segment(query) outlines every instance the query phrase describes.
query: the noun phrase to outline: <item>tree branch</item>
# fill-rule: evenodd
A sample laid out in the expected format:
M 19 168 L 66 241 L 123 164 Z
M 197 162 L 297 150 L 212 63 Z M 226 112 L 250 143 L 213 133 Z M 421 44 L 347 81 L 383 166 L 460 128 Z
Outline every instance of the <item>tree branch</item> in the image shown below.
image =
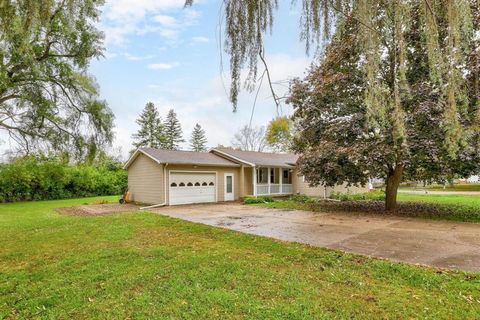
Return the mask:
M 268 66 L 264 57 L 263 50 L 263 48 L 261 48 L 259 52 L 259 56 L 263 64 L 264 64 L 265 70 L 267 77 L 268 82 L 274 101 L 276 105 L 277 111 L 278 113 L 278 109 L 280 105 L 280 104 L 279 100 L 274 90 Z

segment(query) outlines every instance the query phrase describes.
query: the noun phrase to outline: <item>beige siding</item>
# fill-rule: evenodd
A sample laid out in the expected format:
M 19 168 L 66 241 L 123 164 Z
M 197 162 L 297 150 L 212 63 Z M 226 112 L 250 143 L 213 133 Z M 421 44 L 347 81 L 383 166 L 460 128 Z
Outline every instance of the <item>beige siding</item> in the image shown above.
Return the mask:
M 164 189 L 163 166 L 158 164 L 148 157 L 140 153 L 128 169 L 128 187 L 131 195 L 131 199 L 136 202 L 150 204 L 159 204 L 164 202 Z
M 333 187 L 327 187 L 326 190 L 324 186 L 314 187 L 310 187 L 308 183 L 303 181 L 303 176 L 296 173 L 298 172 L 294 172 L 293 181 L 293 187 L 294 193 L 299 194 L 304 194 L 309 196 L 318 197 L 325 197 L 323 196 L 329 197 L 332 192 L 342 192 L 359 193 L 368 191 L 368 187 L 355 187 L 353 186 L 347 187 L 346 184 Z
M 244 188 L 245 192 L 245 195 L 253 195 L 253 168 L 251 167 L 245 167 L 244 171 L 245 173 L 245 180 L 244 178 L 245 184 Z
M 169 165 L 166 167 L 167 173 L 167 200 L 169 196 L 168 193 L 170 182 L 168 181 L 169 177 L 169 173 L 172 171 L 190 171 L 194 172 L 197 171 L 212 172 L 216 173 L 217 179 L 216 187 L 217 195 L 217 201 L 220 202 L 224 201 L 225 175 L 227 173 L 234 173 L 234 199 L 237 200 L 239 199 L 240 189 L 240 178 L 239 180 L 240 168 L 238 167 L 231 167 L 209 166 L 178 165 Z

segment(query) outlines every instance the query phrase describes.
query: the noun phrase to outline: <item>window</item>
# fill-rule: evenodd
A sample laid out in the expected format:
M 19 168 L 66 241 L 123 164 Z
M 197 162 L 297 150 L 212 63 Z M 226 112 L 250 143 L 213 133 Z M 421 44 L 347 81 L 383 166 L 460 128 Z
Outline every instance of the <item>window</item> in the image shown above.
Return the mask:
M 226 176 L 226 192 L 228 193 L 232 193 L 233 187 L 232 180 L 232 176 Z
M 177 187 L 177 184 L 173 182 L 173 184 L 172 182 L 170 186 L 173 187 Z
M 260 168 L 258 169 L 257 170 L 257 183 L 262 184 L 267 184 L 268 182 L 268 168 Z
M 214 184 L 215 183 L 211 182 L 210 181 L 209 186 L 214 186 Z
M 186 186 L 192 186 L 194 185 L 190 182 L 186 184 L 188 185 Z
M 180 183 L 179 184 L 180 187 L 184 187 L 186 185 L 182 182 Z
M 200 184 L 201 183 L 197 182 L 196 181 L 195 186 L 200 186 Z
M 273 168 L 271 168 L 270 171 L 270 183 L 273 183 L 271 184 L 275 183 L 275 171 L 277 171 Z
M 202 186 L 207 186 L 207 184 L 208 183 L 204 182 L 203 181 Z
M 283 169 L 283 176 L 282 183 L 285 184 L 290 184 L 292 183 L 292 179 L 290 170 L 288 169 Z

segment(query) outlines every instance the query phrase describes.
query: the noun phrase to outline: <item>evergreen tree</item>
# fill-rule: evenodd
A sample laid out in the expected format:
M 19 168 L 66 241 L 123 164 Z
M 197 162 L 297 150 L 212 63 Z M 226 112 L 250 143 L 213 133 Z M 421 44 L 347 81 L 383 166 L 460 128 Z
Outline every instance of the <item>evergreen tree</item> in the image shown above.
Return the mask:
M 194 128 L 192 134 L 190 141 L 190 144 L 193 151 L 201 152 L 207 150 L 206 146 L 207 142 L 207 140 L 205 136 L 205 132 L 199 124 L 197 123 Z
M 157 110 L 155 106 L 152 102 L 148 102 L 145 107 L 140 116 L 136 121 L 136 122 L 141 128 L 131 137 L 136 141 L 132 144 L 137 148 L 143 147 L 160 148 L 165 148 L 166 140 L 164 129 L 161 119 Z
M 166 119 L 164 123 L 166 141 L 165 142 L 164 148 L 168 150 L 179 150 L 179 144 L 186 141 L 183 138 L 182 129 L 179 121 L 176 114 L 173 109 L 170 109 L 167 115 Z

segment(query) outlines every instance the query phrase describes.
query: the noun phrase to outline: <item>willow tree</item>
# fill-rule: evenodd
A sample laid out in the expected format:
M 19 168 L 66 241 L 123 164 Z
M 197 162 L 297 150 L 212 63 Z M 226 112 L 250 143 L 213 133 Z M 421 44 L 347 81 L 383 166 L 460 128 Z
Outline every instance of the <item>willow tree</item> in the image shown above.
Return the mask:
M 99 8 L 104 2 L 93 0 L 26 0 L 22 1 L 0 0 L 0 132 L 4 132 L 27 152 L 40 148 L 71 153 L 81 157 L 85 152 L 94 153 L 98 147 L 109 143 L 112 139 L 113 114 L 104 101 L 98 99 L 98 89 L 94 80 L 86 73 L 91 59 L 101 57 L 103 35 L 96 27 L 100 13 Z
M 405 108 L 409 96 L 415 88 L 407 74 L 407 68 L 422 68 L 427 73 L 432 92 L 438 94 L 438 102 L 428 108 L 441 108 L 442 119 L 441 123 L 443 144 L 446 154 L 453 160 L 458 159 L 465 145 L 465 140 L 476 134 L 479 128 L 473 119 L 467 124 L 461 122 L 467 114 L 471 120 L 472 113 L 478 113 L 479 29 L 480 4 L 478 0 L 423 0 L 417 1 L 394 0 L 301 0 L 302 13 L 300 19 L 300 38 L 305 42 L 307 51 L 311 48 L 318 48 L 318 44 L 331 42 L 333 34 L 340 35 L 347 19 L 357 22 L 357 46 L 359 61 L 352 71 L 360 69 L 365 85 L 360 102 L 365 105 L 365 132 L 380 141 L 389 141 L 389 147 L 371 151 L 391 159 L 386 168 L 387 194 L 387 209 L 394 209 L 396 201 L 396 190 L 406 168 L 405 159 L 413 156 L 405 126 L 411 116 Z M 242 84 L 241 73 L 245 68 L 249 71 L 244 83 L 248 89 L 253 89 L 257 80 L 259 63 L 265 64 L 263 40 L 266 33 L 271 32 L 278 4 L 278 0 L 247 1 L 241 0 L 224 0 L 225 20 L 225 50 L 230 56 L 231 87 L 230 98 L 235 110 L 239 90 Z M 418 61 L 408 55 L 413 50 L 425 52 L 424 65 L 418 65 Z M 407 34 L 415 34 L 419 39 L 414 48 Z M 193 0 L 187 0 L 189 6 Z

